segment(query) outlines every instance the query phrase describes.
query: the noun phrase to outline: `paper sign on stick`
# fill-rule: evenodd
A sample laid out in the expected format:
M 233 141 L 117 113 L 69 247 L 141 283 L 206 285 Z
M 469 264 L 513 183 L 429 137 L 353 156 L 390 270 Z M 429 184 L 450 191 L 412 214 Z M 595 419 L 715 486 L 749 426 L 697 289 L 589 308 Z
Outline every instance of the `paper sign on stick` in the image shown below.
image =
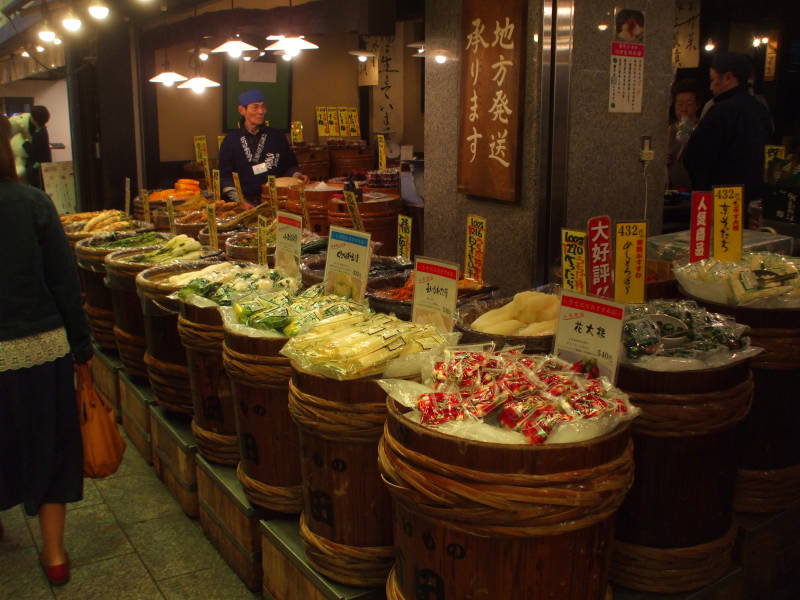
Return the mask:
M 143 210 L 143 217 L 144 221 L 148 223 L 152 223 L 148 189 L 140 188 L 140 192 L 139 195 L 142 202 Z
M 209 234 L 209 243 L 213 250 L 218 250 L 219 248 L 218 235 L 217 230 L 216 207 L 214 203 L 207 204 L 207 223 Z
M 710 245 L 712 220 L 711 216 L 714 204 L 712 192 L 693 192 L 691 199 L 690 253 L 689 262 L 696 262 L 710 257 Z
M 583 294 L 586 292 L 586 240 L 587 236 L 585 232 L 574 230 L 562 229 L 562 284 L 564 289 L 574 291 Z
M 365 229 L 356 198 L 356 193 L 353 191 L 347 190 L 344 191 L 345 203 L 355 229 L 362 232 L 366 230 Z
M 626 303 L 640 303 L 644 301 L 645 291 L 646 253 L 645 246 L 647 226 L 646 222 L 618 222 L 615 227 L 615 255 L 616 259 L 615 278 L 615 301 Z
M 742 208 L 743 188 L 739 186 L 720 186 L 713 189 L 714 205 L 713 238 L 713 257 L 721 261 L 739 261 L 742 256 L 743 233 L 742 228 L 743 223 Z
M 378 147 L 378 167 L 382 170 L 386 169 L 386 144 L 384 135 L 378 133 L 377 137 Z
M 590 218 L 587 223 L 587 240 L 588 248 L 587 255 L 588 263 L 589 295 L 607 298 L 613 298 L 613 271 L 612 226 L 610 217 L 605 215 Z
M 414 288 L 412 315 L 412 321 L 422 324 L 432 325 L 444 333 L 452 331 L 456 316 L 456 308 L 458 288 L 458 265 L 448 262 L 431 259 L 419 256 L 415 261 Z
M 350 298 L 359 302 L 364 300 L 371 257 L 369 244 L 371 237 L 369 233 L 365 233 L 350 229 L 331 226 L 330 230 L 324 281 L 324 290 L 326 294 L 334 294 Z
M 305 229 L 312 230 L 311 220 L 308 208 L 306 196 L 305 185 L 301 185 L 298 190 L 299 194 L 299 200 L 303 216 L 304 224 Z
M 411 256 L 412 218 L 408 216 L 399 214 L 398 219 L 397 250 L 397 255 L 409 261 Z
M 482 217 L 469 213 L 467 217 L 465 258 L 464 265 L 464 278 L 482 282 L 484 277 L 484 265 L 486 248 L 487 232 L 487 221 Z
M 240 180 L 238 172 L 234 171 L 233 170 L 232 175 L 234 186 L 236 191 L 239 204 L 242 204 L 245 200 L 241 186 Z
M 257 256 L 258 264 L 263 265 L 268 265 L 269 226 L 269 219 L 263 215 L 258 215 L 257 236 Z
M 270 208 L 270 215 L 272 219 L 276 219 L 278 208 L 278 199 L 277 192 L 276 179 L 274 175 L 268 175 L 268 192 Z
M 300 274 L 299 266 L 301 253 L 302 231 L 302 218 L 295 214 L 282 211 L 278 212 L 276 232 L 275 269 L 280 269 L 287 276 L 299 278 Z
M 131 214 L 131 179 L 128 177 L 126 177 L 124 187 L 124 210 L 126 214 Z

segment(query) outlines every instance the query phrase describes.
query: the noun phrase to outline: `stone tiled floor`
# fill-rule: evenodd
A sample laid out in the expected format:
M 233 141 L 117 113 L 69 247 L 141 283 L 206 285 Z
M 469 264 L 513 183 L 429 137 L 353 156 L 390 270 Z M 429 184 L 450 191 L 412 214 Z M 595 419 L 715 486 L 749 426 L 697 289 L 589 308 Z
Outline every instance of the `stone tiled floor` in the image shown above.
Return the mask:
M 204 536 L 198 521 L 186 517 L 147 463 L 142 458 L 129 442 L 124 461 L 117 473 L 104 480 L 85 480 L 84 500 L 67 506 L 66 543 L 72 565 L 72 579 L 66 586 L 51 588 L 38 565 L 37 556 L 41 540 L 36 518 L 26 518 L 20 506 L 0 513 L 6 536 L 0 541 L 0 600 L 165 600 L 211 599 L 216 600 L 250 600 L 261 597 L 252 593 L 245 587 Z

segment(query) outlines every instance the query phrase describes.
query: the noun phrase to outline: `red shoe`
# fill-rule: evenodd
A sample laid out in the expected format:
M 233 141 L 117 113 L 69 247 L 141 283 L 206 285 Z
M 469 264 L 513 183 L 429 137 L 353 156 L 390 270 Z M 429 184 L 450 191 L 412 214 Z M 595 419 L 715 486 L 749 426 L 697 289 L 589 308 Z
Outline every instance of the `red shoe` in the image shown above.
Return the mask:
M 54 586 L 60 586 L 66 584 L 70 578 L 70 574 L 69 557 L 65 563 L 51 566 L 45 565 L 40 554 L 39 561 L 41 566 L 50 584 Z

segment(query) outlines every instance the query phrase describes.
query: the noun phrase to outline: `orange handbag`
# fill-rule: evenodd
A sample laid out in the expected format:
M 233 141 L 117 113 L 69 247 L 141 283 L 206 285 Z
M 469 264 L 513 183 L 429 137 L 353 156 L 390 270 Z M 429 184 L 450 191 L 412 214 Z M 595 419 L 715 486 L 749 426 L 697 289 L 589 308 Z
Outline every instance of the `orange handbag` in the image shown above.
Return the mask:
M 84 463 L 83 470 L 84 476 L 92 478 L 104 478 L 116 472 L 122 461 L 126 445 L 119 432 L 112 407 L 99 396 L 94 388 L 91 372 L 88 364 L 81 364 L 77 366 L 78 382 L 78 407 L 83 446 Z

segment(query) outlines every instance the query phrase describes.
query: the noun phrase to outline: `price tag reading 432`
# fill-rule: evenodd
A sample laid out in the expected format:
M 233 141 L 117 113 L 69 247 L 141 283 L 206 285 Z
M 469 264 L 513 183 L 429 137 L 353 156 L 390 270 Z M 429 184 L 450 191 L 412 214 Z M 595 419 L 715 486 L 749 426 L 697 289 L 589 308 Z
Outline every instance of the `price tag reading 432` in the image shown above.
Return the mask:
M 618 222 L 615 227 L 615 256 L 616 260 L 615 277 L 615 292 L 614 297 L 617 302 L 639 303 L 644 301 L 646 262 L 646 253 L 645 248 L 647 229 L 647 222 Z
M 622 345 L 622 334 L 624 305 L 604 299 L 588 297 L 564 290 L 561 299 L 561 307 L 557 326 L 554 351 L 557 356 L 574 364 L 578 363 L 584 372 L 606 376 L 614 383 Z
M 359 302 L 364 298 L 371 258 L 369 242 L 371 238 L 370 234 L 349 229 L 331 226 L 330 229 L 324 280 L 324 289 L 326 294 L 334 294 L 350 298 Z
M 297 215 L 286 212 L 278 212 L 275 258 L 275 267 L 288 276 L 299 278 L 300 274 L 299 264 L 301 252 L 302 230 L 302 218 Z
M 422 324 L 432 325 L 442 332 L 452 332 L 456 314 L 457 290 L 459 268 L 457 264 L 422 257 L 418 257 L 415 262 L 414 289 L 412 316 L 412 321 Z
M 713 187 L 714 203 L 713 244 L 713 257 L 721 261 L 737 261 L 741 259 L 742 253 L 742 204 L 743 190 L 741 186 Z

